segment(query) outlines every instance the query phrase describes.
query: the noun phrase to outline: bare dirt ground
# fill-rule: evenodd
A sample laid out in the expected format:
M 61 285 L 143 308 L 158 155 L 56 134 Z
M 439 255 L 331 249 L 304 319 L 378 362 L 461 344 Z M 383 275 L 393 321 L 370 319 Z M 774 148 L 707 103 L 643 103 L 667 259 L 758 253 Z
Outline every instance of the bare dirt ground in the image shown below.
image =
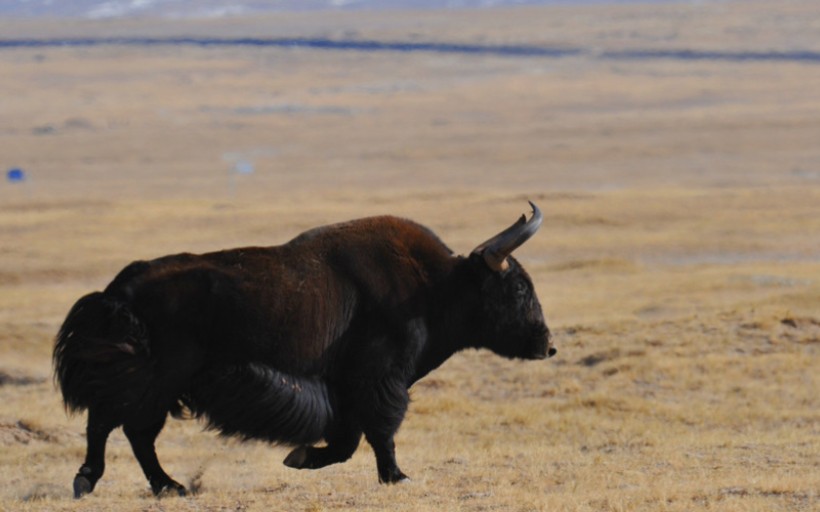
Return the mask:
M 0 167 L 23 166 L 29 180 L 0 187 L 0 510 L 686 510 L 817 510 L 820 506 L 820 87 L 820 63 L 749 60 L 605 60 L 590 54 L 559 59 L 473 55 L 234 47 L 109 47 L 0 49 Z M 363 445 L 350 462 L 314 472 L 292 470 L 280 465 L 287 448 L 222 440 L 192 421 L 171 421 L 159 439 L 158 452 L 170 474 L 197 492 L 187 498 L 153 499 L 121 431 L 111 435 L 106 474 L 94 494 L 75 503 L 69 486 L 84 454 L 84 417 L 66 417 L 50 378 L 52 339 L 74 299 L 102 287 L 129 261 L 183 251 L 199 252 L 240 245 L 275 245 L 315 225 L 385 212 L 406 216 L 432 227 L 456 252 L 465 253 L 526 211 L 528 198 L 538 203 L 547 217 L 539 234 L 518 252 L 533 277 L 560 352 L 548 362 L 510 362 L 484 352 L 461 353 L 412 389 L 413 404 L 396 442 L 399 462 L 413 483 L 390 487 L 378 486 L 372 452 Z M 0 22 L 3 36 L 143 34 L 279 35 L 566 45 L 599 50 L 652 47 L 748 51 L 820 48 L 819 10 L 812 2 L 704 3 L 662 7 L 532 8 L 445 14 L 286 15 L 224 21 Z M 252 174 L 231 173 L 238 161 L 254 165 Z

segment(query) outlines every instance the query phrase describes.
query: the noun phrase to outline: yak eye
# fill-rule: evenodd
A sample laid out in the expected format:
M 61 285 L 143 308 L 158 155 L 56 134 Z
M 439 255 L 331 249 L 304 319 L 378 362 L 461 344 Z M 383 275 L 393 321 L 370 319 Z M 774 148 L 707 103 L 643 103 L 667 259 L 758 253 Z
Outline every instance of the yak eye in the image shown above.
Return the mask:
M 525 283 L 521 281 L 517 281 L 515 285 L 515 291 L 516 295 L 521 296 L 525 294 L 526 294 L 527 288 Z

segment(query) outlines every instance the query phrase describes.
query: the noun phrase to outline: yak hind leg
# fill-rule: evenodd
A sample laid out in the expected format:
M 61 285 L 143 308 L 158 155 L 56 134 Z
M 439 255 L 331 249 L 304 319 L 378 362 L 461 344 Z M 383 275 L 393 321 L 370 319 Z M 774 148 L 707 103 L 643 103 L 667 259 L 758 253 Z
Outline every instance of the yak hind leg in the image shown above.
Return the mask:
M 318 469 L 330 465 L 347 461 L 351 457 L 358 447 L 362 433 L 361 428 L 348 424 L 342 424 L 339 430 L 327 436 L 327 447 L 315 447 L 307 445 L 299 446 L 290 452 L 283 462 L 286 466 L 297 469 Z
M 86 458 L 74 479 L 73 483 L 74 497 L 79 498 L 92 492 L 105 470 L 105 450 L 107 439 L 111 431 L 118 426 L 118 422 L 96 409 L 89 409 L 86 432 L 87 442 Z
M 186 490 L 184 486 L 171 478 L 163 469 L 158 460 L 155 449 L 155 440 L 164 426 L 166 417 L 146 426 L 137 426 L 130 424 L 125 424 L 123 430 L 132 447 L 133 452 L 143 471 L 151 487 L 153 494 L 157 496 L 171 495 L 186 496 Z
M 74 497 L 79 498 L 92 492 L 105 470 L 105 450 L 107 439 L 111 431 L 119 425 L 117 421 L 96 409 L 89 409 L 86 432 L 87 442 L 87 450 L 85 460 L 74 479 L 73 483 Z

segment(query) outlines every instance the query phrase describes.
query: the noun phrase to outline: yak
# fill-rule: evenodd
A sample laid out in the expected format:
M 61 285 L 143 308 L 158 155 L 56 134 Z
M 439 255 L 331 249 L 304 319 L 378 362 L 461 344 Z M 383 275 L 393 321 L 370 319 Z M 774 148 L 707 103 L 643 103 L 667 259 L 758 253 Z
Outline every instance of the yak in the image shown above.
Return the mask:
M 373 449 L 380 483 L 395 483 L 407 478 L 396 464 L 394 438 L 409 406 L 408 388 L 455 353 L 466 348 L 486 348 L 506 358 L 544 359 L 556 353 L 531 278 L 510 254 L 538 231 L 543 213 L 531 202 L 532 212 L 477 247 L 467 256 L 456 255 L 430 230 L 412 221 L 391 216 L 371 217 L 309 230 L 280 246 L 230 249 L 198 255 L 185 253 L 130 263 L 102 290 L 83 296 L 70 310 L 57 335 L 53 353 L 55 377 L 68 412 L 87 411 L 86 457 L 72 483 L 76 498 L 92 492 L 105 469 L 105 443 L 112 430 L 121 426 L 154 494 L 186 494 L 186 489 L 163 470 L 155 452 L 155 441 L 169 415 L 202 417 L 208 426 L 225 435 L 295 446 L 283 461 L 291 468 L 314 469 L 349 460 L 363 436 Z

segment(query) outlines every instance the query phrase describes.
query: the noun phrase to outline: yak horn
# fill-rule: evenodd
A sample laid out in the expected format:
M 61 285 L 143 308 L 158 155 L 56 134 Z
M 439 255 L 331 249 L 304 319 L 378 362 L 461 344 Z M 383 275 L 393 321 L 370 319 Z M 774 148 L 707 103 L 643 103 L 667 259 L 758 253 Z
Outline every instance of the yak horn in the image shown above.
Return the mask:
M 503 271 L 508 267 L 507 258 L 515 249 L 519 247 L 535 234 L 542 222 L 543 218 L 541 211 L 532 201 L 528 202 L 532 208 L 533 214 L 528 221 L 524 215 L 510 227 L 481 244 L 472 251 L 472 253 L 481 255 L 489 267 L 496 271 Z

